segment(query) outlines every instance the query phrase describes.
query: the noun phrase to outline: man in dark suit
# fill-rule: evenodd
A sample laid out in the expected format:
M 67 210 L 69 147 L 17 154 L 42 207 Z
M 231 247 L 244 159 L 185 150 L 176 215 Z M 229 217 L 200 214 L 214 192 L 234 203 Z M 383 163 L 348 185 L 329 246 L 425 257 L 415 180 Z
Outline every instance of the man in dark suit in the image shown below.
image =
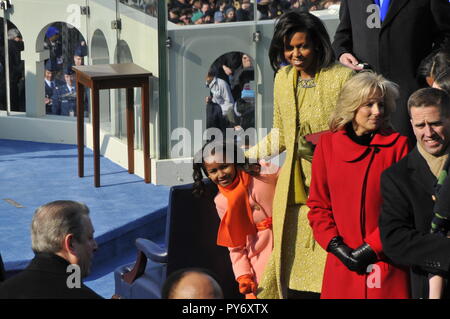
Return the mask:
M 45 86 L 45 96 L 44 101 L 46 108 L 46 114 L 54 114 L 59 115 L 53 108 L 53 98 L 54 92 L 56 88 L 63 84 L 63 83 L 55 78 L 55 74 L 56 70 L 55 65 L 50 61 L 52 60 L 47 60 L 45 64 L 44 78 Z
M 90 271 L 92 257 L 97 245 L 93 237 L 94 230 L 89 215 L 89 210 L 87 206 L 81 203 L 72 201 L 54 201 L 38 208 L 34 215 L 31 228 L 32 238 L 32 246 L 35 256 L 25 270 L 7 280 L 0 285 L 0 299 L 32 299 L 36 298 L 51 299 L 63 298 L 68 299 L 97 299 L 102 298 L 82 283 L 81 279 L 87 276 Z
M 359 70 L 363 67 L 357 64 L 367 63 L 375 71 L 400 85 L 400 96 L 397 102 L 397 109 L 392 118 L 392 122 L 397 131 L 414 141 L 414 135 L 409 124 L 409 120 L 406 103 L 409 95 L 420 87 L 416 77 L 417 69 L 421 61 L 434 49 L 441 45 L 446 38 L 450 39 L 450 4 L 448 0 L 341 0 L 340 23 L 336 31 L 333 46 L 336 55 L 341 63 L 353 69 Z
M 384 252 L 393 262 L 410 267 L 412 298 L 429 298 L 428 279 L 431 275 L 439 275 L 448 276 L 450 269 L 450 239 L 430 233 L 433 211 L 437 178 L 444 168 L 449 157 L 450 145 L 450 97 L 444 91 L 431 88 L 423 88 L 412 94 L 408 102 L 408 107 L 411 118 L 411 122 L 417 141 L 417 146 L 407 156 L 384 172 L 381 179 L 383 202 L 379 225 L 381 238 Z M 450 286 L 444 288 L 443 297 L 450 298 Z M 450 194 L 438 197 L 437 202 L 443 198 L 447 199 Z
M 74 78 L 74 72 L 71 66 L 69 66 L 65 69 L 64 76 L 65 83 L 58 86 L 53 90 L 53 98 L 52 96 L 53 105 L 52 106 L 53 114 L 68 116 L 76 116 L 76 88 Z

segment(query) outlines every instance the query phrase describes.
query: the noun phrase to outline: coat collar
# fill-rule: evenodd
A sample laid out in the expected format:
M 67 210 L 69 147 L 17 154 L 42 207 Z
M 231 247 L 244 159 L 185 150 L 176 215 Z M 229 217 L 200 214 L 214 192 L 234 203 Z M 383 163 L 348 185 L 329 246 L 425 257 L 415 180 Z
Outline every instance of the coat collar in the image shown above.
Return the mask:
M 61 257 L 55 254 L 49 253 L 35 253 L 35 257 L 33 259 L 30 263 L 28 267 L 29 270 L 35 270 L 59 274 L 65 274 L 68 266 L 69 266 L 69 262 Z
M 382 23 L 382 28 L 383 28 L 389 24 L 403 7 L 411 0 L 391 0 L 391 3 L 386 16 L 383 22 Z
M 419 185 L 421 185 L 424 190 L 430 195 L 434 195 L 435 191 L 436 177 L 432 173 L 426 161 L 422 156 L 418 150 L 416 146 L 410 153 L 408 157 L 408 169 L 412 170 L 411 176 L 414 181 Z
M 349 162 L 356 161 L 360 159 L 369 154 L 371 148 L 376 147 L 388 147 L 392 145 L 397 141 L 401 134 L 391 131 L 384 133 L 376 133 L 371 142 L 369 146 L 360 145 L 351 140 L 347 133 L 345 128 L 334 133 L 332 137 L 332 141 L 333 145 L 338 145 L 335 149 L 337 156 L 345 161 Z

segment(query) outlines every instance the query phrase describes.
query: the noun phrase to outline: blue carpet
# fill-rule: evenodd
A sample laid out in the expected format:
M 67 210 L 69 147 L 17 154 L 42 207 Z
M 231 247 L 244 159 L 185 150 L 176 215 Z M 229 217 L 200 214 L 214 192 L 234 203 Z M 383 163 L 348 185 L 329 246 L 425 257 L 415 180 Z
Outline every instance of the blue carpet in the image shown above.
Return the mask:
M 162 244 L 165 230 L 165 217 L 170 187 L 145 184 L 142 178 L 128 173 L 125 169 L 101 156 L 100 162 L 102 187 L 96 189 L 93 185 L 93 155 L 91 150 L 85 148 L 85 178 L 77 178 L 77 149 L 75 145 L 41 143 L 0 139 L 0 249 L 7 272 L 23 269 L 34 255 L 31 250 L 30 227 L 31 219 L 35 209 L 42 204 L 55 200 L 66 199 L 85 202 L 89 207 L 99 249 L 94 259 L 92 275 L 87 279 L 93 286 L 97 287 L 102 295 L 109 298 L 112 294 L 109 288 L 115 286 L 111 271 L 119 265 L 132 261 L 135 257 L 134 240 L 138 237 L 145 237 Z M 3 199 L 11 199 L 25 207 L 18 208 Z

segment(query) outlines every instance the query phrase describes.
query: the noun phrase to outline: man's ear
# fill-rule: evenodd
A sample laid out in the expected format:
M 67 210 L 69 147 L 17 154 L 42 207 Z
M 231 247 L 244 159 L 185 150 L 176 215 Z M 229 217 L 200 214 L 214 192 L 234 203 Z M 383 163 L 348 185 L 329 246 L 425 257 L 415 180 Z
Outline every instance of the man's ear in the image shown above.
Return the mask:
M 434 82 L 434 81 L 433 77 L 429 76 L 426 76 L 426 79 L 425 77 L 427 84 L 430 86 L 428 87 L 432 87 L 432 86 Z
M 64 249 L 67 253 L 74 254 L 75 254 L 75 251 L 73 245 L 74 239 L 75 241 L 73 234 L 68 234 L 64 237 L 63 242 L 63 251 Z

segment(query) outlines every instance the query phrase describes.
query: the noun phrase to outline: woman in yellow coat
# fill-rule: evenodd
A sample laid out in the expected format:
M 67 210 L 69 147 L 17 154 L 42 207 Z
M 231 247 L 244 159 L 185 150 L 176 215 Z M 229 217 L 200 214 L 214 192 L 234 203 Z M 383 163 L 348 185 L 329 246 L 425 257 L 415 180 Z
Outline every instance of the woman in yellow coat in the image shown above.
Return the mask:
M 276 188 L 273 209 L 274 250 L 264 273 L 257 298 L 318 298 L 321 289 L 326 252 L 315 243 L 307 218 L 308 208 L 305 204 L 307 198 L 311 177 L 311 164 L 312 152 L 305 141 L 304 135 L 327 130 L 329 118 L 336 104 L 337 98 L 342 86 L 353 75 L 352 70 L 336 64 L 328 33 L 320 19 L 311 14 L 294 10 L 282 15 L 276 25 L 269 53 L 271 64 L 277 72 L 274 84 L 274 104 L 273 129 L 261 142 L 246 153 L 247 157 L 258 159 L 273 156 L 286 150 L 286 158 L 280 173 Z M 280 68 L 283 63 L 288 65 Z

